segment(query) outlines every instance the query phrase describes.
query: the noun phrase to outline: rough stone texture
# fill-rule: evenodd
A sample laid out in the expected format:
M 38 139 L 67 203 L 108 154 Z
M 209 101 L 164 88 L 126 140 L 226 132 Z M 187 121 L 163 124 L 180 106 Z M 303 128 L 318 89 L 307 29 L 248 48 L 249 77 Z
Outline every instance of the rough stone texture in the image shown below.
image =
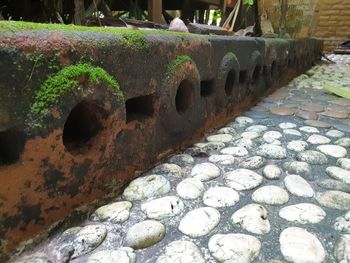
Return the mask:
M 282 188 L 277 186 L 271 185 L 267 185 L 269 186 L 263 186 L 253 192 L 252 196 L 252 200 L 255 202 L 259 203 L 263 203 L 271 205 L 281 205 L 288 202 L 289 198 L 289 196 L 287 192 Z
M 274 165 L 266 165 L 263 170 L 263 174 L 266 178 L 270 179 L 275 180 L 279 179 L 282 173 L 281 169 L 278 166 Z
M 327 155 L 331 156 L 335 158 L 340 158 L 345 157 L 347 156 L 347 152 L 345 148 L 337 145 L 321 145 L 317 147 L 317 151 L 318 150 L 323 153 Z
M 342 235 L 338 241 L 337 242 L 335 248 L 335 256 L 340 263 L 345 263 L 349 262 L 350 256 L 350 235 L 346 234 L 348 235 Z
M 290 141 L 287 145 L 287 149 L 297 152 L 299 152 L 307 150 L 309 148 L 308 144 L 304 141 L 300 140 L 293 140 L 295 141 Z
M 228 187 L 222 187 L 216 186 L 218 187 L 212 187 L 210 188 L 204 193 L 203 198 L 203 203 L 208 206 L 215 207 L 223 207 L 232 206 L 236 204 L 239 200 L 239 194 L 234 190 Z
M 220 152 L 220 153 L 225 154 L 234 155 L 232 156 L 242 157 L 248 155 L 248 152 L 246 148 L 242 147 L 229 147 L 222 149 Z
M 177 241 L 175 241 L 170 243 L 165 249 L 164 253 L 158 257 L 156 263 L 172 263 L 176 262 L 187 263 L 191 263 L 196 262 L 201 263 L 205 263 L 205 261 L 198 247 L 193 243 L 189 241 L 181 240 Z
M 123 247 L 121 248 L 115 249 L 101 250 L 97 252 L 92 254 L 88 257 L 86 262 L 89 263 L 110 263 L 114 262 L 123 263 L 136 263 L 136 258 L 137 260 L 136 253 L 135 255 L 133 248 Z
M 243 160 L 243 161 L 239 163 L 239 167 L 245 168 L 248 169 L 252 169 L 252 170 L 261 168 L 265 163 L 265 159 L 260 156 L 254 156 L 247 158 Z
M 335 143 L 335 144 L 346 148 L 350 148 L 350 138 L 340 138 L 342 139 L 338 139 Z
M 334 224 L 334 228 L 338 231 L 344 233 L 350 234 L 350 209 L 346 214 L 337 218 Z
M 299 204 L 283 207 L 279 212 L 279 216 L 289 221 L 290 221 L 302 224 L 314 223 L 318 223 L 324 219 L 326 215 L 326 214 L 323 209 L 313 204 L 307 203 L 299 203 Z
M 350 194 L 344 192 L 338 191 L 328 191 L 321 193 L 317 193 L 316 198 L 317 201 L 322 205 L 326 207 L 342 210 L 349 210 L 350 208 Z
M 331 177 L 335 179 L 343 182 L 347 184 L 350 184 L 350 171 L 348 170 L 343 169 L 335 166 L 331 166 L 326 168 L 326 173 Z
M 283 168 L 290 174 L 296 174 L 304 176 L 308 176 L 311 175 L 312 171 L 312 169 L 310 165 L 306 162 L 294 161 L 290 162 L 288 162 L 284 163 Z
M 182 201 L 178 197 L 174 196 L 168 196 L 164 197 L 149 201 L 142 204 L 141 205 L 141 210 L 146 214 L 148 218 L 153 219 L 163 219 L 169 217 L 175 216 L 181 213 L 184 209 L 184 205 Z
M 226 184 L 230 187 L 238 191 L 244 190 L 248 190 L 253 189 L 258 186 L 263 182 L 263 177 L 255 172 L 247 169 L 236 169 L 236 170 L 226 173 L 225 176 Z
M 257 155 L 259 155 L 269 159 L 283 159 L 287 157 L 287 153 L 285 149 L 282 147 L 277 145 L 269 144 L 262 144 L 257 150 Z
M 327 164 L 328 162 L 328 160 L 326 156 L 322 153 L 317 151 L 311 150 L 306 150 L 308 151 L 300 152 L 297 156 L 297 160 L 305 162 L 311 164 L 318 165 Z
M 235 160 L 235 158 L 231 155 L 212 155 L 207 159 L 211 162 L 215 163 L 219 165 L 225 165 L 223 166 L 230 165 L 234 164 Z
M 272 108 L 271 109 L 271 113 L 277 115 L 286 116 L 293 115 L 295 114 L 295 110 L 291 109 L 293 108 L 281 107 L 274 107 Z
M 176 188 L 177 193 L 181 198 L 188 199 L 195 199 L 199 197 L 204 191 L 204 186 L 202 182 L 195 178 L 188 178 L 186 179 L 185 179 L 178 184 Z
M 221 142 L 225 143 L 230 142 L 233 138 L 233 136 L 229 134 L 218 134 L 216 135 L 208 136 L 207 139 L 208 142 Z
M 314 192 L 312 188 L 308 182 L 300 176 L 298 175 L 289 175 L 285 177 L 284 181 L 285 185 L 289 192 L 293 194 L 294 195 L 302 197 L 312 197 L 314 196 Z
M 120 201 L 122 202 L 117 202 L 106 205 L 99 208 L 91 215 L 90 219 L 93 221 L 109 221 L 113 223 L 121 223 L 125 221 L 129 218 L 130 210 L 131 206 L 132 208 L 132 203 L 127 201 Z
M 194 166 L 193 170 L 192 168 L 191 176 L 201 181 L 208 181 L 220 176 L 220 169 L 215 165 L 211 163 L 202 163 Z
M 307 142 L 311 143 L 312 144 L 327 144 L 331 142 L 331 140 L 329 138 L 322 135 L 314 134 L 315 135 L 311 135 L 307 140 Z
M 342 168 L 350 171 L 350 159 L 348 158 L 341 158 L 339 159 L 338 159 L 336 164 Z

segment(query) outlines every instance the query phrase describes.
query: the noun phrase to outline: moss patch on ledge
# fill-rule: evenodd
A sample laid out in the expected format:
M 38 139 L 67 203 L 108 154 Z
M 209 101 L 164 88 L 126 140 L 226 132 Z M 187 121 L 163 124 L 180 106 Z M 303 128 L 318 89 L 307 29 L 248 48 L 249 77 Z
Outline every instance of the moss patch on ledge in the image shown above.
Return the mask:
M 115 91 L 115 96 L 119 99 L 123 98 L 123 94 L 120 90 L 119 84 L 115 81 L 113 77 L 108 74 L 105 70 L 99 67 L 94 67 L 90 64 L 78 64 L 69 66 L 63 69 L 56 74 L 48 78 L 41 86 L 39 90 L 35 95 L 35 101 L 31 108 L 31 113 L 37 117 L 41 117 L 47 113 L 50 107 L 58 103 L 61 96 L 79 87 L 80 87 L 79 78 L 84 78 L 84 81 L 87 81 L 91 83 L 98 84 L 102 82 L 104 84 Z
M 194 64 L 194 62 L 190 56 L 186 55 L 182 55 L 178 56 L 174 59 L 167 65 L 166 74 L 168 75 L 174 73 L 177 68 L 177 67 L 183 63 L 188 62 L 190 62 Z

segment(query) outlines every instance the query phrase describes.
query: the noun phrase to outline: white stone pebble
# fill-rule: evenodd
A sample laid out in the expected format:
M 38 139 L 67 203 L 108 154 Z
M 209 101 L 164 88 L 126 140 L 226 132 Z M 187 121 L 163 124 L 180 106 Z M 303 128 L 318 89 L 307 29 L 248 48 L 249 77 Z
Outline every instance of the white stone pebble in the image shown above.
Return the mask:
M 245 131 L 247 132 L 243 132 L 241 135 L 242 138 L 253 139 L 255 139 L 261 136 L 260 133 L 252 131 Z
M 203 203 L 208 206 L 215 207 L 226 207 L 235 205 L 239 200 L 239 194 L 234 190 L 228 187 L 224 187 L 216 186 L 217 187 L 212 187 L 210 188 L 204 193 L 203 198 Z
M 239 167 L 249 169 L 258 169 L 262 167 L 264 165 L 265 161 L 261 156 L 253 156 L 248 158 L 247 158 L 242 161 L 239 163 Z
M 121 223 L 125 221 L 129 218 L 130 210 L 131 206 L 132 208 L 132 203 L 127 201 L 119 201 L 121 202 L 117 202 L 105 205 L 99 208 L 92 214 L 90 219 L 93 221 L 109 221 L 113 223 Z
M 348 170 L 343 169 L 335 166 L 331 166 L 326 168 L 326 174 L 327 174 L 331 177 L 335 179 L 343 182 L 347 184 L 350 184 L 350 171 Z
M 133 249 L 128 247 L 120 247 L 122 248 L 114 249 L 108 249 L 100 250 L 90 255 L 85 262 L 88 263 L 111 263 L 115 262 L 122 263 L 135 263 L 136 261 L 136 254 L 135 254 Z
M 158 257 L 156 263 L 177 263 L 175 262 L 184 263 L 205 263 L 205 261 L 201 252 L 199 248 L 193 243 L 189 241 L 183 240 L 177 240 L 179 241 L 174 241 L 167 245 L 165 249 L 165 252 Z
M 322 153 L 317 151 L 311 150 L 305 150 L 307 151 L 299 152 L 298 154 L 296 158 L 297 158 L 297 160 L 311 164 L 318 165 L 326 164 L 328 163 L 328 159 L 325 154 Z
M 313 224 L 318 223 L 324 219 L 326 215 L 325 211 L 321 208 L 320 207 L 310 203 L 301 203 L 293 205 L 287 206 L 283 208 L 279 211 L 279 216 L 289 221 L 290 221 L 302 224 L 315 223 Z
M 319 130 L 317 128 L 309 126 L 302 126 L 304 127 L 300 127 L 299 130 L 304 132 L 307 133 L 319 133 Z
M 229 134 L 216 134 L 218 135 L 213 135 L 209 136 L 206 138 L 208 142 L 221 142 L 225 143 L 230 142 L 233 138 L 233 136 Z
M 294 195 L 301 197 L 312 197 L 314 196 L 314 192 L 310 184 L 304 179 L 301 176 L 297 175 L 289 175 L 285 177 L 284 182 L 285 185 L 288 191 Z
M 248 263 L 253 262 L 253 260 L 257 258 L 260 252 L 261 247 L 261 243 L 256 237 L 248 235 L 242 234 L 216 234 L 210 238 L 208 245 L 209 250 L 213 257 L 217 260 L 222 263 Z
M 304 229 L 297 227 L 289 227 L 282 232 L 279 239 L 280 243 L 280 248 L 282 253 L 286 260 L 291 262 L 298 263 L 321 263 L 325 260 L 326 254 L 325 250 L 322 245 L 322 244 L 315 235 L 311 233 Z
M 153 219 L 162 219 L 175 216 L 180 214 L 184 209 L 184 203 L 178 197 L 174 196 L 168 196 L 156 199 L 141 204 L 141 210 L 145 213 L 148 218 Z
M 253 125 L 246 128 L 247 133 L 248 132 L 254 132 L 261 133 L 269 129 L 264 125 Z
M 208 181 L 217 178 L 221 173 L 219 168 L 215 165 L 211 163 L 207 162 L 204 163 L 196 164 L 193 168 L 191 172 L 191 176 L 201 181 Z
M 316 149 L 325 154 L 333 157 L 338 158 L 346 157 L 347 153 L 347 151 L 344 147 L 336 145 L 321 145 L 317 147 L 318 148 Z
M 327 137 L 326 137 L 322 135 L 314 134 L 310 136 L 309 137 L 306 141 L 312 144 L 327 144 L 331 142 L 331 140 Z
M 283 136 L 282 135 L 280 132 L 276 131 L 268 131 L 264 133 L 263 138 L 265 142 L 270 143 L 274 142 L 274 141 L 279 139 Z
M 264 144 L 260 146 L 259 147 L 257 150 L 257 155 L 270 159 L 283 159 L 287 157 L 287 154 L 286 149 L 278 145 L 268 144 Z
M 350 138 L 346 137 L 339 139 L 335 142 L 335 144 L 346 148 L 350 148 Z
M 292 140 L 294 141 L 290 141 L 287 145 L 287 149 L 297 152 L 299 152 L 307 150 L 309 148 L 308 144 L 304 141 L 300 140 Z
M 332 129 L 334 130 L 330 130 L 326 133 L 326 137 L 327 136 L 334 138 L 339 138 L 344 136 L 344 133 L 338 130 Z
M 259 203 L 263 203 L 271 205 L 281 205 L 288 202 L 289 198 L 287 191 L 280 187 L 273 185 L 266 185 L 268 186 L 263 186 L 253 192 L 252 196 L 252 200 L 255 202 Z
M 303 135 L 297 130 L 293 129 L 286 129 L 282 131 L 284 132 L 283 133 L 287 135 L 298 136 L 299 136 L 299 137 Z
M 334 227 L 337 231 L 344 233 L 350 234 L 350 209 L 345 215 L 338 217 L 335 222 Z
M 226 147 L 228 148 L 224 148 L 220 151 L 221 152 L 219 153 L 232 155 L 238 157 L 242 157 L 248 155 L 248 150 L 246 148 L 242 147 Z
M 263 174 L 266 178 L 270 179 L 275 180 L 279 179 L 282 173 L 282 171 L 278 166 L 274 165 L 270 164 L 272 165 L 266 165 L 263 170 Z
M 204 191 L 204 187 L 203 183 L 199 180 L 195 178 L 187 178 L 182 181 L 177 185 L 176 190 L 179 196 L 184 199 L 195 199 L 199 197 Z
M 235 122 L 237 123 L 241 126 L 246 126 L 244 125 L 250 124 L 254 122 L 253 119 L 250 118 L 245 116 L 238 116 L 237 118 L 236 116 Z
M 297 125 L 293 123 L 289 122 L 282 122 L 284 123 L 280 123 L 279 126 L 281 129 L 292 129 L 296 127 L 297 127 Z
M 245 190 L 249 190 L 254 188 L 260 185 L 263 181 L 263 177 L 255 172 L 247 169 L 237 169 L 232 171 L 225 174 L 226 185 L 238 191 Z
M 339 263 L 346 263 L 350 262 L 350 235 L 348 234 L 344 234 L 346 235 L 342 235 L 335 245 L 335 256 Z
M 219 211 L 214 208 L 210 207 L 202 207 L 193 210 L 187 213 L 180 222 L 178 229 L 184 234 L 189 236 L 195 238 L 203 236 L 207 234 L 215 228 L 218 224 L 220 220 L 220 215 Z
M 219 165 L 224 165 L 222 166 L 230 165 L 234 164 L 235 160 L 235 159 L 232 155 L 222 154 L 224 155 L 216 154 L 212 154 L 208 159 L 209 162 L 215 163 Z
M 240 139 L 239 139 L 233 142 L 233 146 L 246 148 L 248 150 L 252 149 L 254 146 L 254 144 L 252 140 L 247 138 L 242 138 Z
M 341 191 L 337 191 L 333 190 L 335 191 L 326 191 L 321 193 L 317 193 L 316 196 L 316 200 L 322 205 L 326 207 L 327 207 L 340 210 L 350 210 L 350 194 Z
M 342 168 L 350 171 L 350 159 L 348 158 L 341 158 L 339 159 L 338 159 L 336 164 Z

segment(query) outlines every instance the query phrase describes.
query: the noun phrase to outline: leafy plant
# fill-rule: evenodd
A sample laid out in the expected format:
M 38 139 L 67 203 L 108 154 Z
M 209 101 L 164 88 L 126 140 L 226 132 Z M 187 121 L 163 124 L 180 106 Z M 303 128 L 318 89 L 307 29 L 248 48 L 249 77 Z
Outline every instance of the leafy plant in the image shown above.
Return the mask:
M 243 3 L 247 5 L 252 6 L 254 4 L 254 0 L 244 0 Z
M 343 87 L 330 85 L 331 84 L 323 84 L 324 89 L 332 93 L 333 93 L 338 96 L 348 99 L 350 99 L 350 88 Z

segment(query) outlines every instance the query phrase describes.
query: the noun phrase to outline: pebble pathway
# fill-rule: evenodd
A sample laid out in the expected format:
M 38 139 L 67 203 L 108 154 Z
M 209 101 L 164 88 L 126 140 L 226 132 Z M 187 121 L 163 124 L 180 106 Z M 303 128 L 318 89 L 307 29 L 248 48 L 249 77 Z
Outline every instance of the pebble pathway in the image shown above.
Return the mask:
M 350 100 L 340 98 L 325 92 L 322 88 L 323 83 L 350 87 L 350 56 L 331 55 L 331 59 L 340 63 L 316 66 L 264 99 L 249 111 L 178 155 L 173 156 L 141 177 L 134 180 L 114 202 L 98 208 L 81 226 L 68 229 L 25 256 L 17 262 L 38 262 L 141 263 L 153 262 L 160 263 L 199 263 L 204 262 L 246 263 L 253 262 L 280 263 L 284 262 L 305 263 L 337 262 L 350 263 Z

